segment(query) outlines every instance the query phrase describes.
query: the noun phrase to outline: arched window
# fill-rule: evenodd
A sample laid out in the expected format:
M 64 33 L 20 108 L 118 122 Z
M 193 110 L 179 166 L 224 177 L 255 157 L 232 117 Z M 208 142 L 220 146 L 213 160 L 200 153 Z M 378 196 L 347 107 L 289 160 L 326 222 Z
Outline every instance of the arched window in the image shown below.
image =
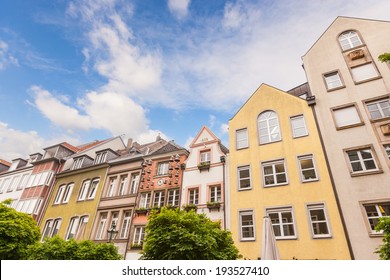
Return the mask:
M 280 131 L 278 118 L 277 114 L 273 111 L 266 111 L 262 113 L 261 113 L 258 118 L 258 124 L 259 142 L 260 144 L 264 144 L 281 140 L 281 135 Z
M 355 31 L 346 31 L 339 36 L 339 42 L 341 46 L 342 50 L 346 50 L 362 45 L 362 42 L 357 32 Z

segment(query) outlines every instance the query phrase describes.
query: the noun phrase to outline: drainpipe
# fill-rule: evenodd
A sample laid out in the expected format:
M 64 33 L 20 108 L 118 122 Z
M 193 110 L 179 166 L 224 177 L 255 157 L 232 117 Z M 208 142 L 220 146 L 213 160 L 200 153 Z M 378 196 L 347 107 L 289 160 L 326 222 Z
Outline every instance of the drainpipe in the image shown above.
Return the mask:
M 220 157 L 220 160 L 222 164 L 223 172 L 223 189 L 224 207 L 223 212 L 224 222 L 223 220 L 224 224 L 223 229 L 226 230 L 226 205 L 225 188 L 226 188 L 225 183 L 225 164 L 226 160 L 225 155 L 224 155 Z

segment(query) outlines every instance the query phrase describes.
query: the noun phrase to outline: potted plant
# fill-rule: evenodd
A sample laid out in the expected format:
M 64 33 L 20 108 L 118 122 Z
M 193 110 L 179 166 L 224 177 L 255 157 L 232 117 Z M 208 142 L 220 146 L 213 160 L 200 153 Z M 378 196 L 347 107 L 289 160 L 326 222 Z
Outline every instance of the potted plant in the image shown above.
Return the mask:
M 184 206 L 183 207 L 185 211 L 188 211 L 195 210 L 196 212 L 197 206 L 194 204 L 188 204 Z
M 201 170 L 206 170 L 207 168 L 207 171 L 210 167 L 210 161 L 202 161 L 204 162 L 200 162 L 198 165 L 198 169 Z
M 149 209 L 142 207 L 135 209 L 135 212 L 138 214 L 145 214 L 149 211 L 147 210 Z
M 217 201 L 213 201 L 215 202 L 207 202 L 207 207 L 210 209 L 219 209 L 221 205 L 221 202 Z
M 142 243 L 132 243 L 131 248 L 134 249 L 142 249 L 143 245 Z

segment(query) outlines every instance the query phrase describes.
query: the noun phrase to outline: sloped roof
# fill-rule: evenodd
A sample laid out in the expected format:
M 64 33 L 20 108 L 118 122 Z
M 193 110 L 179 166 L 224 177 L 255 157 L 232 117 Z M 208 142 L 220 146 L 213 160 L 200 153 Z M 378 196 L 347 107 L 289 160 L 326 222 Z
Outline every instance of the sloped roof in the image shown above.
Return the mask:
M 5 160 L 1 159 L 0 160 L 0 164 L 10 167 L 11 165 L 11 163 Z
M 172 141 L 169 141 L 163 146 L 152 153 L 149 154 L 157 155 L 172 152 L 182 150 L 188 151 L 183 147 L 181 147 L 181 146 L 177 144 Z

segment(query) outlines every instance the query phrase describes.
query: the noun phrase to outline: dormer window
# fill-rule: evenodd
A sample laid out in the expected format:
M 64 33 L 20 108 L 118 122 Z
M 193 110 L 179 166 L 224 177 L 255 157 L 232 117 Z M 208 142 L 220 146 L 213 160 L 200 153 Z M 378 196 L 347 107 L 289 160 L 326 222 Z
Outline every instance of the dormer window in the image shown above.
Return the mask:
M 346 31 L 340 35 L 338 39 L 341 47 L 343 51 L 351 49 L 359 46 L 362 45 L 362 42 L 357 32 L 355 31 Z
M 105 162 L 107 158 L 107 151 L 103 151 L 105 152 L 101 152 L 97 153 L 97 155 L 94 162 L 95 165 L 98 164 Z
M 71 169 L 72 169 L 72 170 L 81 168 L 84 160 L 84 157 L 78 157 L 80 158 L 76 158 L 75 157 L 74 162 Z

